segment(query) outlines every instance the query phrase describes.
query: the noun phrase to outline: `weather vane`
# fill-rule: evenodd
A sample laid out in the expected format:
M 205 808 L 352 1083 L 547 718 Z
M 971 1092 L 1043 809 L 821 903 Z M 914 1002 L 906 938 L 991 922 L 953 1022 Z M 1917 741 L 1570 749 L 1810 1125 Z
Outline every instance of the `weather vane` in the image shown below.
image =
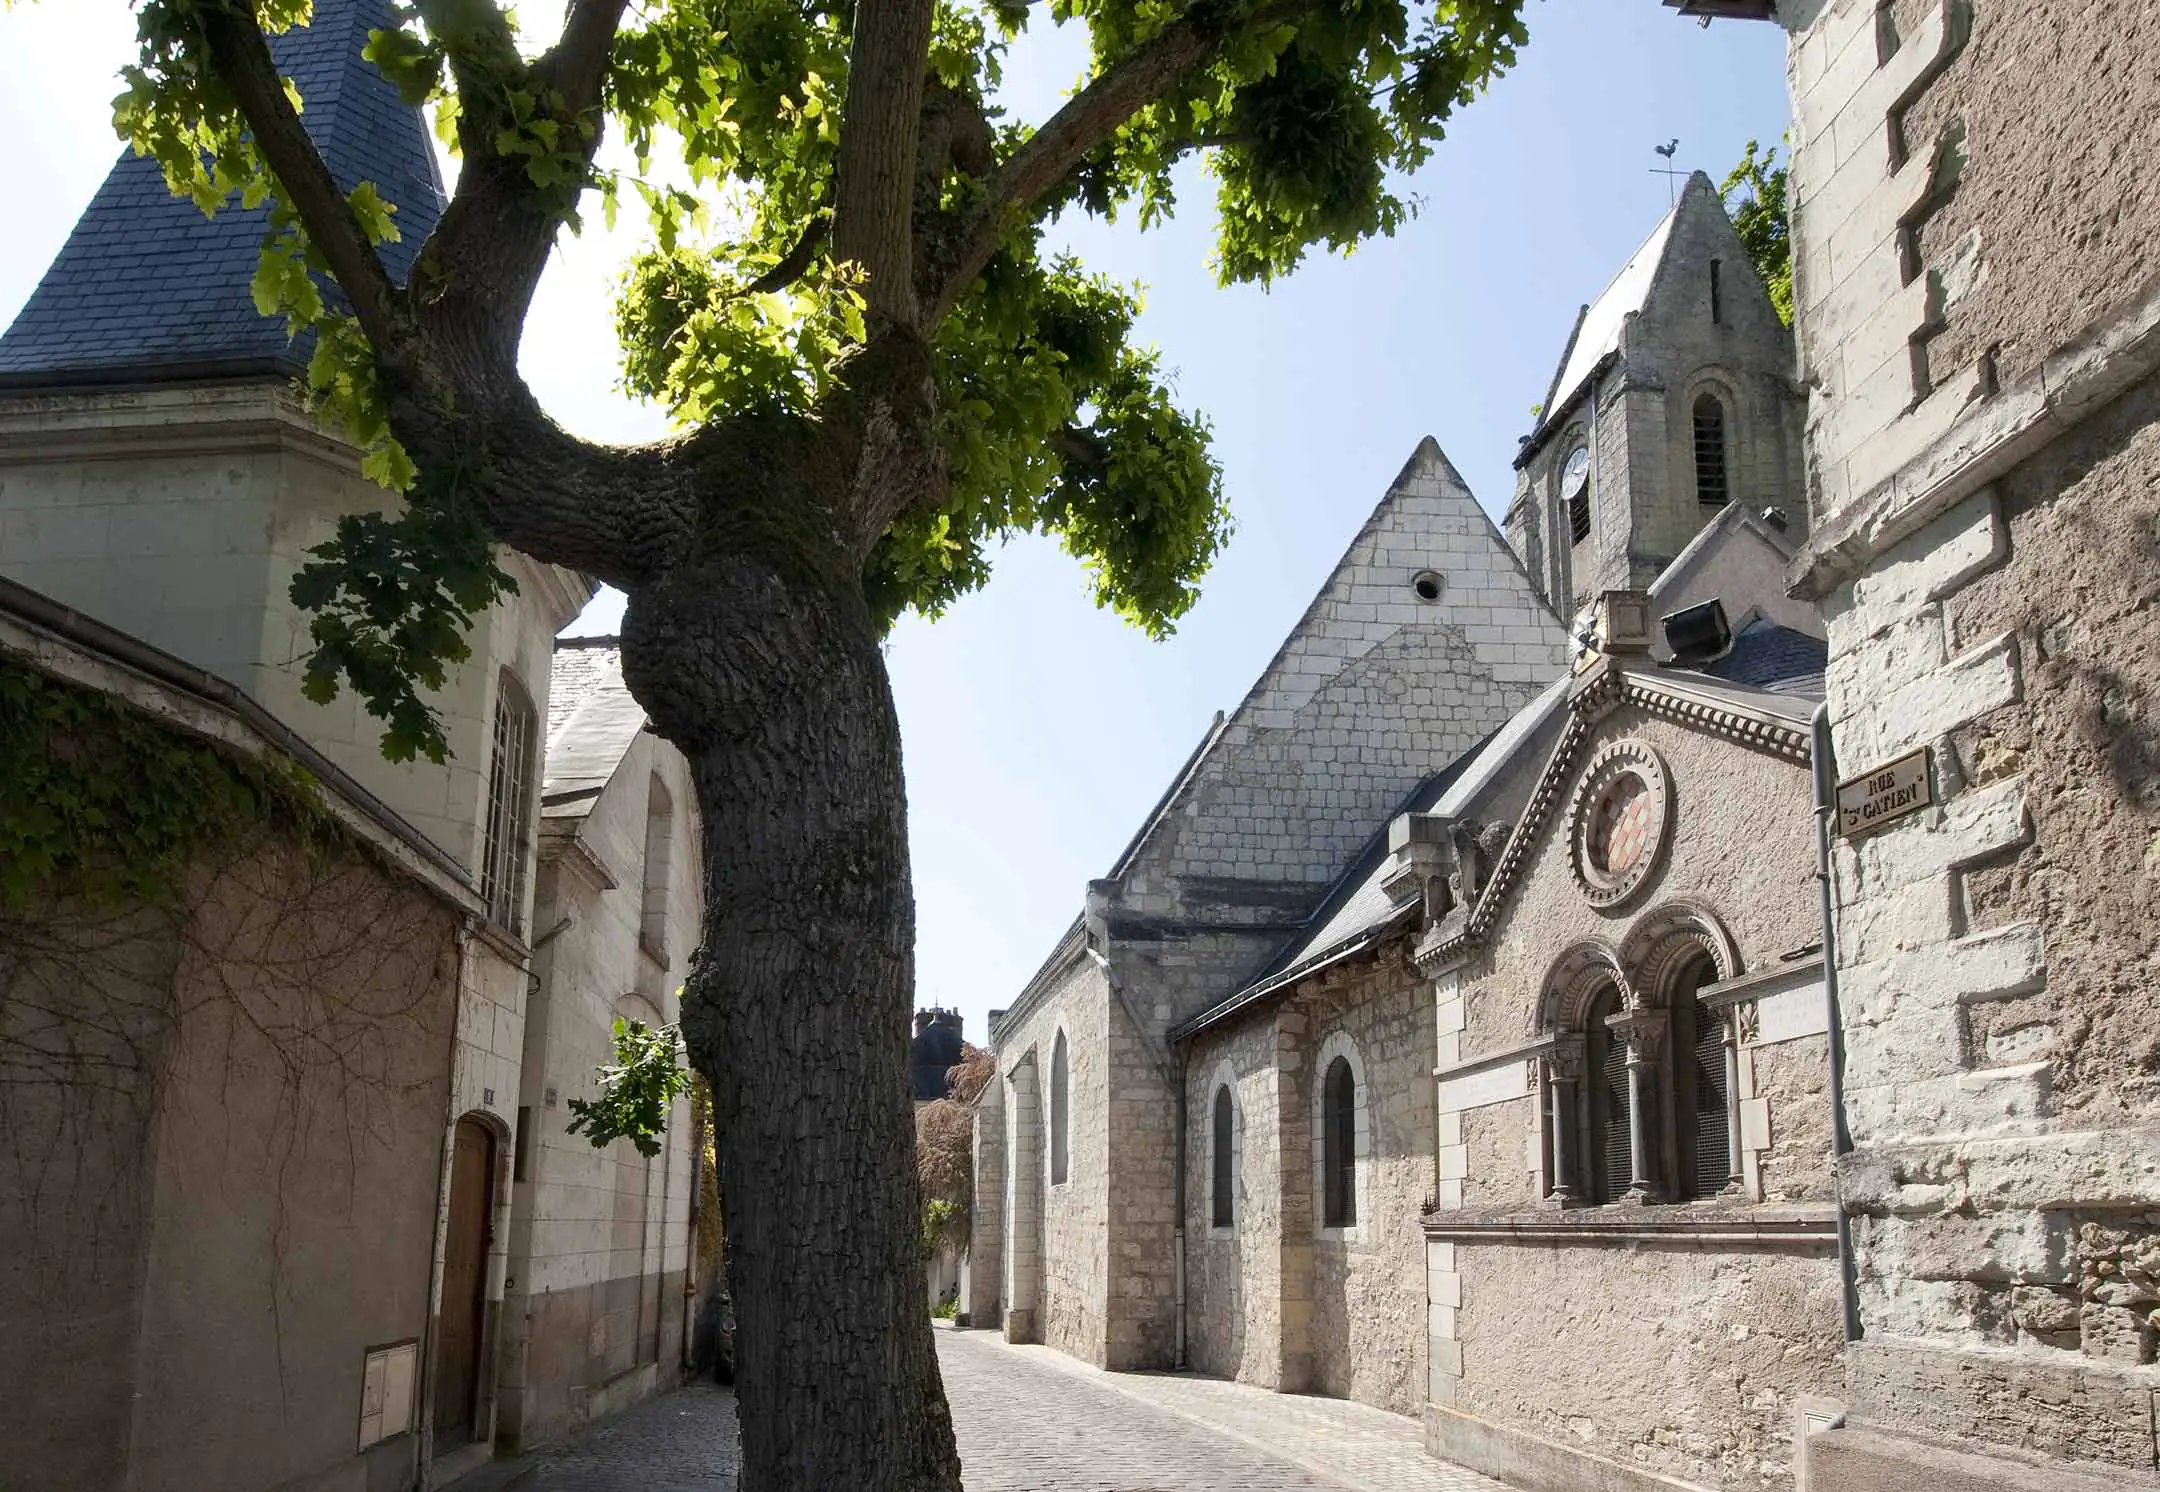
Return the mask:
M 1678 180 L 1689 173 L 1673 165 L 1679 142 L 1676 137 L 1666 144 L 1654 147 L 1655 153 L 1664 158 L 1666 165 L 1650 169 L 1653 174 L 1660 174 L 1667 177 L 1669 188 L 1669 206 L 1676 204 Z

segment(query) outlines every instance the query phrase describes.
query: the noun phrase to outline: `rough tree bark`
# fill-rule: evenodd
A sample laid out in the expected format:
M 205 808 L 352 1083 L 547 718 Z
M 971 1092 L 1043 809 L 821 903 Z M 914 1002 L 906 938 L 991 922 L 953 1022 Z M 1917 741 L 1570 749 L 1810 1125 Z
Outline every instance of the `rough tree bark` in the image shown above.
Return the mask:
M 917 1241 L 920 1212 L 905 1069 L 914 937 L 898 727 L 879 649 L 879 632 L 856 582 L 799 554 L 769 559 L 738 552 L 702 553 L 632 598 L 624 626 L 625 675 L 664 733 L 688 754 L 703 816 L 706 938 L 683 1008 L 691 1057 L 712 1085 L 732 1294 L 746 1489 L 957 1489 L 960 1474 L 935 1358 Z

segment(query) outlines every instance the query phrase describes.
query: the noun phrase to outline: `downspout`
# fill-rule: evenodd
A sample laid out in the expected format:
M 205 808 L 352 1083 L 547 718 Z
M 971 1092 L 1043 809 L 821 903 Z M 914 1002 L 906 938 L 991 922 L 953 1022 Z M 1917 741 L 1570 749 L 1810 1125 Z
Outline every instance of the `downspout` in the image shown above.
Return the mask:
M 1835 770 L 1828 704 L 1817 705 L 1812 718 L 1811 764 L 1813 773 L 1818 859 L 1817 873 L 1823 941 L 1823 970 L 1828 1032 L 1828 1081 L 1833 1137 L 1833 1189 L 1836 1200 L 1836 1236 L 1840 1276 L 1844 1339 L 1849 1344 L 1862 1339 L 1849 1214 L 1843 1200 L 1837 1163 L 1854 1149 L 1847 1121 L 1843 1084 L 1845 1052 L 1839 991 L 1839 964 L 1831 858 L 1832 825 L 1835 808 Z
M 1173 1248 L 1175 1331 L 1174 1370 L 1183 1371 L 1187 1365 L 1186 1196 L 1187 1189 L 1188 1113 L 1186 1075 L 1181 1049 L 1176 1069 L 1174 1193 L 1175 1197 Z

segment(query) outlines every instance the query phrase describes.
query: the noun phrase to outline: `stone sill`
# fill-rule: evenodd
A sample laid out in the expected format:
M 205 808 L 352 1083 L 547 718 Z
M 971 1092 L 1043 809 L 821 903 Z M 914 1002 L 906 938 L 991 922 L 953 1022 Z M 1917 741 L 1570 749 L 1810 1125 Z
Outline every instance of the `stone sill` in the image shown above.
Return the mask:
M 1476 1243 L 1547 1243 L 1584 1246 L 1615 1246 L 1651 1242 L 1773 1246 L 1834 1247 L 1836 1236 L 1835 1204 L 1761 1204 L 1737 1202 L 1687 1205 L 1623 1203 L 1597 1207 L 1525 1209 L 1482 1208 L 1428 1213 L 1420 1219 L 1426 1239 Z

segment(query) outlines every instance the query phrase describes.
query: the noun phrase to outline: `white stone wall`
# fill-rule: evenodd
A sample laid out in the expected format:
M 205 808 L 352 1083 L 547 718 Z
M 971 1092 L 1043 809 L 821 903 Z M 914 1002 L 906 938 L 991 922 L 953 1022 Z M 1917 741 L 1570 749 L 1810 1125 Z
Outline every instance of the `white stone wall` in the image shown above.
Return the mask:
M 570 1099 L 594 1097 L 599 1067 L 612 1060 L 612 1022 L 620 1015 L 659 1025 L 680 1019 L 680 991 L 700 936 L 702 874 L 693 783 L 681 754 L 648 732 L 633 736 L 612 778 L 582 820 L 550 820 L 552 835 L 574 825 L 578 850 L 554 838 L 541 879 L 535 934 L 550 937 L 535 960 L 530 1019 L 518 1027 L 519 1055 L 511 1079 L 526 1154 L 516 1168 L 503 1370 L 506 1393 L 515 1398 L 513 1430 L 523 1444 L 552 1439 L 671 1381 L 682 1358 L 694 1176 L 690 1104 L 682 1099 L 671 1113 L 663 1152 L 649 1159 L 621 1140 L 601 1150 L 567 1129 Z M 656 779 L 666 793 L 672 823 L 662 848 L 669 858 L 660 963 L 643 937 L 648 801 Z
M 0 573 L 238 685 L 462 864 L 477 865 L 496 678 L 501 667 L 512 666 L 544 719 L 550 640 L 589 594 L 565 572 L 510 558 L 521 592 L 475 622 L 470 660 L 452 667 L 436 698 L 453 754 L 447 764 L 386 762 L 380 748 L 381 725 L 348 689 L 327 706 L 301 695 L 309 618 L 288 600 L 290 580 L 344 514 L 384 508 L 391 496 L 359 476 L 355 454 L 317 430 L 283 383 L 0 398 Z

